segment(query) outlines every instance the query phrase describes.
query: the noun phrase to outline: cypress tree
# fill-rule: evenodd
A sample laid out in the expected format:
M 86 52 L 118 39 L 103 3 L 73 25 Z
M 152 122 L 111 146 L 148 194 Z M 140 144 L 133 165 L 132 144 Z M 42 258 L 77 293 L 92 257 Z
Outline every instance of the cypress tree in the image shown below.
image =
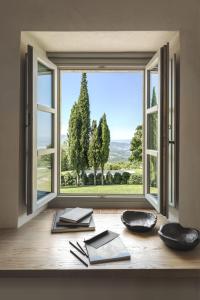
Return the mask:
M 70 167 L 74 170 L 76 171 L 77 179 L 77 185 L 79 185 L 80 174 L 81 168 L 81 158 L 80 151 L 81 147 L 80 143 L 81 137 L 81 117 L 78 105 L 79 104 L 75 103 L 72 108 L 71 111 L 69 123 L 68 138 L 68 147 L 69 159 Z
M 107 123 L 106 116 L 106 115 L 105 112 L 100 120 L 98 128 L 98 134 L 100 149 L 100 162 L 101 172 L 102 178 L 101 177 L 102 186 L 104 183 L 104 166 L 107 161 L 108 161 L 110 148 L 109 149 L 110 143 L 110 131 Z
M 93 167 L 94 175 L 94 185 L 96 185 L 96 176 L 97 170 L 99 166 L 100 162 L 100 151 L 98 135 L 98 131 L 97 124 L 96 120 L 93 120 L 92 125 L 91 131 L 91 135 L 89 147 L 89 151 L 88 155 L 89 161 L 90 166 Z
M 86 73 L 83 73 L 82 76 L 80 92 L 78 103 L 80 113 L 81 121 L 81 126 L 80 147 L 80 155 L 81 159 L 80 162 L 80 166 L 82 173 L 83 174 L 85 170 L 89 165 L 88 160 L 89 140 L 90 136 L 90 116 L 89 97 L 87 83 L 87 77 Z

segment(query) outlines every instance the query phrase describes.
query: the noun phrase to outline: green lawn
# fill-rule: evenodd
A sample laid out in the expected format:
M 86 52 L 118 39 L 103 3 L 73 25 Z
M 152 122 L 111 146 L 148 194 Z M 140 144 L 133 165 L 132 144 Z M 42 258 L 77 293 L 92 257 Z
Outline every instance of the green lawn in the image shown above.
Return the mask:
M 115 185 L 95 186 L 91 186 L 71 187 L 61 187 L 60 193 L 70 194 L 143 194 L 143 185 L 128 185 L 124 184 L 126 185 Z

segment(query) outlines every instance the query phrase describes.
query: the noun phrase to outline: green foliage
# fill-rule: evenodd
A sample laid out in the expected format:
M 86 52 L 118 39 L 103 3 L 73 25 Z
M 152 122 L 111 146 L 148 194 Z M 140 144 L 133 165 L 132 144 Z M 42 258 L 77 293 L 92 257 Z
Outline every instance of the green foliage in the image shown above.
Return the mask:
M 128 172 L 123 172 L 122 174 L 122 178 L 121 183 L 123 184 L 127 184 L 128 181 L 130 177 L 130 173 Z
M 143 180 L 143 178 L 142 174 L 131 174 L 129 178 L 127 183 L 130 184 L 137 184 L 135 185 L 139 184 L 142 184 Z
M 96 177 L 96 183 L 97 185 L 101 185 L 102 175 L 101 173 L 98 173 Z
M 143 135 L 142 125 L 138 125 L 134 134 L 134 136 L 131 141 L 130 149 L 131 153 L 129 160 L 132 162 L 138 164 L 136 163 L 141 164 L 142 162 L 142 133 Z
M 122 180 L 122 175 L 118 172 L 117 171 L 114 175 L 114 176 L 113 180 L 114 184 L 121 184 Z
M 107 161 L 108 161 L 110 148 L 109 149 L 110 143 L 110 131 L 107 123 L 106 116 L 106 115 L 105 112 L 100 120 L 98 128 L 98 133 L 100 149 L 100 164 L 102 175 L 102 186 L 104 183 L 104 179 L 103 175 L 104 171 L 104 166 Z
M 113 184 L 114 180 L 113 179 L 113 174 L 112 176 L 111 172 L 107 172 L 106 177 L 106 184 L 110 185 Z
M 81 174 L 81 184 L 84 185 L 88 185 L 88 177 L 86 173 L 85 172 Z
M 134 166 L 132 162 L 128 161 L 120 161 L 122 162 L 118 161 L 120 162 L 108 162 L 106 163 L 104 168 L 106 169 L 104 170 L 128 170 L 133 169 Z
M 68 151 L 68 146 L 66 141 L 65 141 L 62 146 L 61 149 L 61 171 L 65 171 L 69 170 L 70 166 L 69 167 Z
M 94 175 L 95 174 L 92 173 L 88 174 L 87 178 L 88 180 L 88 185 L 94 185 Z
M 153 87 L 152 96 L 151 103 L 151 107 L 155 106 L 156 104 L 157 106 L 157 100 L 156 91 L 155 87 Z
M 90 110 L 89 97 L 87 83 L 87 77 L 86 73 L 83 73 L 82 76 L 81 84 L 80 93 L 78 101 L 78 105 L 80 114 L 81 122 L 81 126 L 80 147 L 80 164 L 82 172 L 89 166 L 88 157 L 90 128 Z
M 65 187 L 66 186 L 72 186 L 76 184 L 76 176 L 70 172 L 67 172 L 64 176 Z
M 100 148 L 98 135 L 98 131 L 97 124 L 95 120 L 93 120 L 92 125 L 90 142 L 89 147 L 88 156 L 89 160 L 89 164 L 92 168 L 93 166 L 94 176 L 94 185 L 96 185 L 96 176 L 97 168 L 99 167 L 100 161 Z
M 82 164 L 81 165 L 82 160 L 81 153 L 81 147 L 80 143 L 81 137 L 81 123 L 82 125 L 81 117 L 78 105 L 79 104 L 75 103 L 72 108 L 70 116 L 69 125 L 68 141 L 68 145 L 69 163 L 71 168 L 76 171 L 77 179 L 77 185 L 79 185 L 79 180 L 81 168 Z

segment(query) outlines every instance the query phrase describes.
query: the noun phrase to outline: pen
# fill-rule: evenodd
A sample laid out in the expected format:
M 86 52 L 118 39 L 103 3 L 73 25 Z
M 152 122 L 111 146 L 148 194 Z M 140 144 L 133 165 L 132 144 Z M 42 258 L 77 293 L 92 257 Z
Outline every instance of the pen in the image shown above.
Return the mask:
M 88 264 L 82 260 L 79 256 L 70 249 L 70 253 L 72 254 L 81 262 L 87 267 L 88 267 Z
M 77 247 L 76 248 L 76 244 L 75 246 L 70 240 L 69 243 L 72 247 L 73 247 L 80 253 L 85 256 L 85 252 L 84 252 Z
M 79 243 L 78 241 L 77 244 L 82 252 L 83 252 L 86 257 L 88 257 L 88 256 L 84 250 Z

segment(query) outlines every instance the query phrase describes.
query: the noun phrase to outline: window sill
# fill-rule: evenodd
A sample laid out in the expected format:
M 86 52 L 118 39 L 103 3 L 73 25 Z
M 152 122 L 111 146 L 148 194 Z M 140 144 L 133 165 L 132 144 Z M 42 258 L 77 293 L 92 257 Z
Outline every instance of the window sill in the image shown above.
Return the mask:
M 144 195 L 84 195 L 80 196 L 74 195 L 59 195 L 53 200 L 49 203 L 48 207 L 50 208 L 54 208 L 73 207 L 80 206 L 98 208 L 135 208 L 148 209 L 153 208 L 145 198 Z
M 84 232 L 65 234 L 49 234 L 55 209 L 47 209 L 32 220 L 17 230 L 0 230 L 0 242 L 2 246 L 0 250 L 0 276 L 29 276 L 33 277 L 46 276 L 93 276 L 94 273 L 100 276 L 110 276 L 113 272 L 115 275 L 136 277 L 141 276 L 168 276 L 193 277 L 200 276 L 200 247 L 196 247 L 193 251 L 187 252 L 181 252 L 173 251 L 165 246 L 158 236 L 157 231 L 160 225 L 166 222 L 166 218 L 158 213 L 158 221 L 155 230 L 145 234 L 134 234 L 126 229 L 120 219 L 123 209 L 98 209 L 94 211 L 94 218 L 97 232 L 107 229 L 118 232 L 131 255 L 131 260 L 107 263 L 96 265 L 91 265 L 87 268 L 69 253 L 68 240 L 77 240 L 82 241 L 96 232 Z

